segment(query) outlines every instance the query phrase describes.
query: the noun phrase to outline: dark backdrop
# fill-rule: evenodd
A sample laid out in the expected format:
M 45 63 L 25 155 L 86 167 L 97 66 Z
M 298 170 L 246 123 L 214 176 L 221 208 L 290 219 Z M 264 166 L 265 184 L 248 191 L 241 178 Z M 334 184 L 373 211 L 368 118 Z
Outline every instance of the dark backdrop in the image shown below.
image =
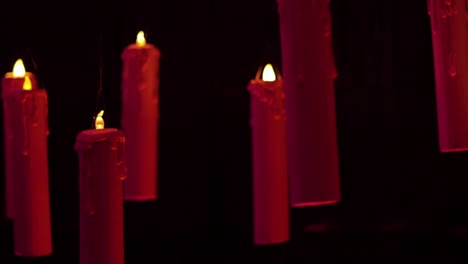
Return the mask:
M 225 242 L 235 243 L 234 252 L 241 256 L 251 241 L 251 172 L 248 81 L 254 77 L 259 66 L 268 62 L 281 63 L 277 8 L 275 0 L 251 0 L 223 1 L 211 0 L 189 1 L 120 0 L 116 1 L 72 2 L 60 4 L 47 1 L 9 3 L 8 11 L 1 15 L 0 74 L 10 71 L 15 60 L 22 56 L 28 70 L 34 71 L 49 94 L 50 127 L 49 148 L 50 178 L 55 257 L 67 263 L 76 263 L 78 251 L 78 162 L 73 146 L 77 132 L 91 127 L 93 117 L 100 108 L 105 109 L 106 125 L 119 128 L 120 115 L 120 55 L 125 46 L 135 41 L 136 34 L 140 29 L 146 32 L 148 41 L 158 46 L 162 53 L 161 62 L 159 160 L 160 199 L 155 203 L 125 204 L 127 256 L 150 256 L 156 242 L 162 248 L 203 238 L 212 238 L 211 248 L 222 250 Z M 337 120 L 343 195 L 343 202 L 334 209 L 342 228 L 378 230 L 379 226 L 394 222 L 409 224 L 411 230 L 424 227 L 444 228 L 465 222 L 463 205 L 467 202 L 466 186 L 468 153 L 439 154 L 437 144 L 437 130 L 430 23 L 425 0 L 332 0 L 333 35 L 338 75 L 336 82 Z M 296 219 L 307 217 L 313 209 L 293 210 L 293 226 L 303 222 Z M 6 224 L 0 241 L 10 241 L 11 231 Z M 97 94 L 102 69 L 102 94 Z M 4 208 L 3 196 L 0 200 L 0 209 Z M 4 249 L 10 254 L 11 246 Z

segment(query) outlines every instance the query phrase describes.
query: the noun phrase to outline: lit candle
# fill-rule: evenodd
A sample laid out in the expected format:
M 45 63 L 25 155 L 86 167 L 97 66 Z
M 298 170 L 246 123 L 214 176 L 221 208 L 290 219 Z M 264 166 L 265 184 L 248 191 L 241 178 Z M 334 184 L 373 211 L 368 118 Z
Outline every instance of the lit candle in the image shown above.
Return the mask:
M 50 215 L 47 142 L 48 130 L 48 102 L 46 90 L 38 88 L 33 74 L 26 72 L 21 60 L 18 60 L 12 73 L 7 73 L 3 81 L 3 100 L 6 108 L 5 115 L 6 119 L 5 132 L 7 136 L 6 153 L 7 181 L 11 181 L 6 188 L 12 188 L 12 193 L 8 203 L 12 208 L 14 243 L 15 254 L 19 256 L 31 257 L 44 256 L 52 253 L 52 245 Z
M 260 70 L 257 74 L 256 78 L 249 83 L 248 89 L 251 93 L 251 116 L 252 138 L 253 176 L 254 244 L 269 244 L 289 241 L 289 202 L 287 160 L 286 135 L 283 82 L 280 75 L 277 80 L 272 64 L 267 64 L 263 70 L 262 79 L 260 79 Z
M 437 106 L 439 147 L 441 152 L 464 151 L 468 150 L 468 97 L 466 96 L 468 91 L 468 79 L 466 75 L 468 71 L 468 61 L 466 58 L 466 48 L 468 44 L 467 18 L 468 12 L 468 5 L 466 1 L 441 1 L 427 0 L 428 9 L 431 20 L 434 67 Z
M 122 132 L 116 129 L 104 127 L 103 112 L 102 110 L 95 119 L 95 129 L 86 130 L 78 133 L 75 148 L 79 156 L 79 168 L 80 174 L 79 178 L 80 208 L 80 264 L 124 264 L 124 258 L 122 181 L 125 177 L 125 167 L 124 150 L 125 138 Z
M 122 130 L 125 134 L 127 142 L 126 152 L 128 172 L 127 173 L 127 178 L 124 184 L 124 199 L 134 201 L 155 200 L 157 197 L 157 146 L 159 110 L 159 61 L 160 53 L 158 49 L 153 45 L 146 43 L 144 34 L 141 30 L 137 36 L 136 43 L 128 46 L 124 51 L 122 55 L 123 64 L 122 85 L 122 116 L 121 120 Z
M 334 79 L 336 75 L 330 35 L 331 29 L 329 7 L 329 0 L 298 0 L 292 1 L 278 0 L 278 6 L 280 18 L 280 27 L 283 71 L 284 77 L 285 99 L 287 118 L 287 133 L 290 194 L 291 205 L 295 207 L 320 205 L 336 203 L 341 199 L 336 125 L 334 86 Z
M 11 118 L 11 110 L 9 106 L 7 97 L 13 91 L 22 90 L 26 75 L 28 76 L 32 87 L 37 87 L 37 83 L 34 74 L 30 72 L 26 72 L 22 59 L 18 59 L 14 64 L 13 71 L 6 74 L 2 80 L 2 94 L 4 113 L 4 141 L 5 173 L 5 189 L 6 193 L 5 197 L 6 217 L 13 220 L 13 183 L 12 181 L 14 177 L 12 163 L 15 162 L 11 160 L 12 156 L 11 152 L 15 150 L 12 149 L 12 139 L 13 137 L 10 116 Z

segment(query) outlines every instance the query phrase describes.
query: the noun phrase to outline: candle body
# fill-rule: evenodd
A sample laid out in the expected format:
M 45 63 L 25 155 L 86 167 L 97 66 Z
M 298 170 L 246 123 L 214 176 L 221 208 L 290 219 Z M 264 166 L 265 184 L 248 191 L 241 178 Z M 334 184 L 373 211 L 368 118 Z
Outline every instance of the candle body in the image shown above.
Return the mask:
M 285 242 L 289 240 L 289 200 L 288 179 L 285 114 L 283 100 L 284 102 L 283 82 L 279 80 L 272 82 L 266 82 L 258 80 L 252 80 L 249 85 L 248 89 L 251 93 L 251 117 L 252 139 L 253 174 L 254 244 L 268 244 Z
M 80 202 L 80 264 L 124 264 L 123 215 L 123 200 L 122 181 L 125 177 L 124 146 L 125 139 L 121 131 L 110 129 L 90 130 L 83 131 L 78 134 L 75 146 L 79 156 L 80 172 L 79 180 Z
M 159 109 L 159 61 L 160 53 L 158 49 L 152 45 L 148 44 L 141 46 L 134 44 L 126 48 L 122 56 L 123 63 L 122 86 L 122 118 L 121 120 L 122 130 L 125 134 L 127 143 L 126 151 L 127 163 L 127 178 L 124 185 L 124 199 L 138 201 L 149 200 L 153 200 L 157 198 L 157 149 Z
M 301 0 L 293 1 L 277 0 L 279 9 L 283 72 L 286 98 L 287 134 L 291 205 L 296 207 L 301 206 L 310 206 L 333 203 L 341 200 L 336 129 L 335 103 L 333 82 L 336 75 L 330 37 L 330 21 L 328 0 Z
M 466 48 L 468 44 L 468 23 L 466 11 L 468 7 L 466 1 L 459 0 L 443 1 L 428 0 L 428 9 L 431 20 L 434 64 L 436 89 L 439 141 L 439 147 L 441 152 L 468 150 L 468 74 L 468 51 Z
M 23 77 L 13 77 L 12 73 L 7 73 L 2 80 L 2 92 L 4 129 L 4 146 L 5 168 L 5 206 L 7 219 L 13 219 L 13 207 L 14 203 L 13 192 L 13 180 L 14 176 L 13 163 L 14 163 L 13 156 L 14 147 L 12 143 L 12 139 L 14 134 L 11 122 L 12 109 L 9 103 L 10 99 L 9 98 L 13 91 L 18 91 L 22 90 L 25 78 Z M 34 74 L 28 72 L 26 75 L 30 78 L 33 88 L 37 89 L 37 82 Z
M 12 135 L 10 142 L 11 167 L 13 174 L 13 229 L 15 254 L 19 256 L 34 257 L 52 254 L 52 246 L 49 191 L 47 138 L 48 134 L 48 100 L 45 90 L 36 89 L 29 91 L 18 90 L 12 91 L 8 98 L 9 115 Z

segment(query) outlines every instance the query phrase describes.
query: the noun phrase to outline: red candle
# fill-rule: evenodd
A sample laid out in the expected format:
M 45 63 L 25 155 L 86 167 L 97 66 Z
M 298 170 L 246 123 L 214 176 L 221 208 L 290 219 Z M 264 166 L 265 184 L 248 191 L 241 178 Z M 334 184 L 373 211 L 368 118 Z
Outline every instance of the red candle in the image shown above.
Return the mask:
M 282 53 L 287 121 L 287 134 L 291 205 L 296 207 L 303 206 L 311 206 L 334 203 L 338 202 L 341 198 L 340 189 L 336 126 L 334 87 L 333 82 L 336 75 L 330 36 L 329 0 L 302 0 L 288 1 L 278 0 Z
M 289 240 L 289 202 L 286 136 L 286 128 L 283 83 L 280 76 L 277 81 L 272 65 L 268 64 L 264 69 L 261 80 L 258 72 L 256 78 L 249 83 L 248 89 L 251 93 L 251 116 L 252 138 L 253 173 L 254 244 L 268 244 L 285 242 Z
M 137 42 L 127 47 L 124 51 L 122 57 L 123 63 L 122 86 L 122 116 L 121 120 L 122 130 L 125 134 L 127 142 L 126 153 L 128 170 L 124 188 L 124 200 L 136 201 L 155 200 L 157 197 L 157 142 L 158 132 L 157 128 L 159 116 L 159 63 L 160 51 L 153 45 L 147 44 L 143 33 L 141 30 L 137 36 Z
M 466 1 L 456 1 L 452 0 L 448 1 L 440 1 L 428 0 L 428 9 L 431 20 L 436 90 L 438 122 L 439 140 L 439 147 L 441 152 L 461 151 L 468 149 L 468 98 L 466 95 L 468 92 L 468 78 L 466 74 L 468 70 L 468 64 L 466 48 L 468 44 L 467 17 L 468 13 L 466 11 L 468 7 Z
M 5 127 L 8 138 L 6 148 L 7 166 L 11 183 L 7 187 L 13 189 L 9 202 L 12 209 L 14 242 L 15 255 L 29 257 L 45 256 L 52 253 L 52 245 L 50 215 L 49 192 L 47 139 L 48 133 L 48 104 L 47 93 L 42 89 L 38 89 L 35 79 L 31 78 L 32 74 L 26 74 L 22 61 L 18 61 L 13 72 L 6 75 L 3 84 L 3 99 L 7 109 L 5 113 L 7 126 Z M 23 84 L 19 86 L 22 79 Z
M 101 111 L 96 118 L 95 124 L 96 129 L 82 131 L 77 136 L 75 147 L 79 156 L 80 174 L 79 178 L 80 204 L 80 264 L 124 264 L 123 216 L 123 200 L 122 181 L 125 177 L 125 167 L 124 150 L 125 138 L 122 132 L 112 128 L 104 128 L 104 122 Z
M 18 59 L 13 67 L 13 71 L 6 74 L 2 80 L 2 95 L 4 112 L 4 146 L 5 168 L 5 205 L 7 218 L 13 219 L 13 206 L 14 202 L 13 195 L 13 181 L 14 175 L 12 158 L 14 154 L 12 154 L 14 151 L 12 143 L 12 139 L 14 134 L 11 125 L 11 107 L 8 105 L 9 101 L 8 96 L 13 91 L 22 90 L 25 77 L 27 75 L 32 83 L 32 87 L 37 88 L 37 82 L 34 74 L 30 72 L 26 72 L 22 60 Z

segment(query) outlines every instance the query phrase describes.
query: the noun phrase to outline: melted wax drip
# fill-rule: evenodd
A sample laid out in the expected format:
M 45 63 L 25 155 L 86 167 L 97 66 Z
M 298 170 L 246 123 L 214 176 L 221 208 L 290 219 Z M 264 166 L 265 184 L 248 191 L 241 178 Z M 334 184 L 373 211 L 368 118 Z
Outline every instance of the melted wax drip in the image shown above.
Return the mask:
M 455 4 L 455 0 L 445 0 L 442 7 L 442 18 L 444 18 L 444 19 L 453 15 L 457 14 L 457 10 Z
M 449 74 L 451 77 L 455 77 L 457 74 L 455 53 L 452 48 L 452 50 L 449 53 L 448 59 L 449 61 Z
M 95 210 L 93 204 L 92 194 L 91 189 L 92 165 L 89 152 L 92 150 L 92 144 L 89 144 L 85 149 L 88 153 L 83 152 L 85 151 L 80 152 L 81 154 L 80 160 L 83 160 L 83 167 L 80 168 L 81 173 L 80 177 L 82 180 L 82 186 L 83 194 L 85 198 L 85 212 L 88 216 L 92 216 L 95 214 Z M 120 180 L 122 181 L 126 179 L 126 174 L 127 170 L 125 161 L 124 150 L 125 138 L 118 138 L 111 147 L 111 151 L 116 152 L 117 159 L 118 175 Z
M 270 85 L 258 85 L 255 83 L 249 85 L 248 90 L 262 102 L 270 106 L 273 114 L 273 118 L 276 120 L 285 119 L 286 117 L 286 113 L 284 104 L 284 100 L 285 96 L 284 92 L 275 82 Z
M 433 35 L 435 35 L 438 33 L 439 29 L 439 22 L 436 15 L 434 11 L 434 1 L 436 0 L 428 0 L 427 3 L 428 14 L 431 18 L 431 30 Z
M 87 215 L 92 217 L 95 213 L 92 200 L 91 189 L 92 168 L 91 160 L 89 158 L 89 154 L 88 152 L 88 154 L 83 156 L 85 159 L 84 178 L 84 186 L 86 201 Z M 91 146 L 89 146 L 87 150 L 89 152 L 91 151 Z
M 323 26 L 324 34 L 325 37 L 329 37 L 331 34 L 331 17 L 329 11 L 329 0 L 318 0 L 318 3 L 320 11 L 320 18 L 322 22 Z
M 116 163 L 119 173 L 119 179 L 122 181 L 126 179 L 127 171 L 127 169 L 125 161 L 124 149 L 125 143 L 125 139 L 123 138 L 118 138 L 115 143 L 111 148 L 112 151 L 116 152 L 117 160 L 117 165 Z

